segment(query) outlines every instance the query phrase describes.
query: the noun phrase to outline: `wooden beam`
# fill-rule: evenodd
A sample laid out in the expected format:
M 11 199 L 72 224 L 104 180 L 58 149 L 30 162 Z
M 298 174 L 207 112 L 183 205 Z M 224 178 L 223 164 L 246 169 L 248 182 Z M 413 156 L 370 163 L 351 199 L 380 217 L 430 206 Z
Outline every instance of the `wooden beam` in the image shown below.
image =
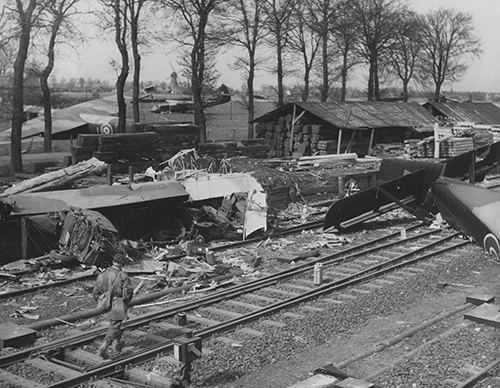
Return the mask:
M 342 137 L 342 128 L 339 128 L 339 129 L 338 135 L 337 154 L 340 154 L 341 145 Z
M 371 131 L 369 144 L 368 149 L 368 155 L 370 155 L 371 154 L 373 145 L 375 132 L 375 128 L 372 128 Z
M 28 255 L 29 235 L 29 221 L 27 217 L 21 217 L 20 224 L 21 222 L 21 254 L 23 259 L 28 259 Z
M 290 146 L 290 155 L 293 154 L 293 143 L 294 129 L 296 114 L 296 104 L 293 105 L 293 110 L 291 127 L 291 131 Z

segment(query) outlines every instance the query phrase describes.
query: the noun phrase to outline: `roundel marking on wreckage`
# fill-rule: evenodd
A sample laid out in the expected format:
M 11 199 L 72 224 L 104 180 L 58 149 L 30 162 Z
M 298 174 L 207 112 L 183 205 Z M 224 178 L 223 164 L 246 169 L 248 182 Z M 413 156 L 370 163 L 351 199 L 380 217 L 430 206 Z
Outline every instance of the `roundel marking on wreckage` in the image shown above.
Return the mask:
M 500 247 L 497 237 L 490 233 L 484 237 L 483 244 L 484 248 L 493 260 L 498 261 L 496 262 L 500 263 Z
M 497 236 L 500 236 L 500 201 L 494 201 L 481 206 L 474 207 L 471 212 L 476 215 L 490 231 L 490 233 L 486 234 L 483 239 L 483 246 L 493 260 L 500 262 L 500 245 Z
M 114 130 L 111 124 L 109 123 L 104 123 L 99 126 L 99 133 L 105 135 L 109 135 L 114 133 Z

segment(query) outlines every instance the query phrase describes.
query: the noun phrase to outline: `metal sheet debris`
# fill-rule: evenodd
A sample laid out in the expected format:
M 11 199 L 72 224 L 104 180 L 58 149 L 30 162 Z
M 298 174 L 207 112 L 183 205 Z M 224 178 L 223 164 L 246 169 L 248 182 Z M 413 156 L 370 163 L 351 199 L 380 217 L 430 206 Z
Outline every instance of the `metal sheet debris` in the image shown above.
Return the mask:
M 499 242 L 500 236 L 500 196 L 499 192 L 487 189 L 468 183 L 449 178 L 441 177 L 432 186 L 432 194 L 435 202 L 443 218 L 453 227 L 472 237 L 478 244 L 483 246 L 486 251 L 496 260 L 500 261 L 500 246 Z
M 187 198 L 188 194 L 178 182 L 172 181 L 161 181 L 157 182 L 142 183 L 127 185 L 105 186 L 95 186 L 83 189 L 51 191 L 47 192 L 19 194 L 9 196 L 2 200 L 12 207 L 12 215 L 16 216 L 40 214 L 68 210 L 72 207 L 87 209 L 100 209 L 104 208 L 140 204 L 147 202 L 171 199 L 182 200 Z

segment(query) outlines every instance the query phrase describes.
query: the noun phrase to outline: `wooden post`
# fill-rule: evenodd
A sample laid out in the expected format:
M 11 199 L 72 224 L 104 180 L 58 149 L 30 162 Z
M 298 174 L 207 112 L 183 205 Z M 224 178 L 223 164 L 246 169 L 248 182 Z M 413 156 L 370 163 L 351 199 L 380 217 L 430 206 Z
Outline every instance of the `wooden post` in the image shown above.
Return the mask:
M 129 182 L 130 184 L 134 183 L 134 171 L 133 166 L 129 166 L 128 170 L 129 178 Z
M 293 143 L 294 129 L 296 113 L 296 104 L 293 105 L 293 110 L 291 127 L 291 131 L 290 146 L 290 155 L 294 154 L 293 153 Z
M 368 150 L 368 155 L 370 155 L 371 154 L 374 140 L 375 128 L 372 128 L 371 131 L 369 143 Z
M 340 154 L 341 147 L 342 135 L 342 128 L 339 128 L 338 138 L 337 142 L 338 140 L 337 149 L 337 154 Z
M 23 259 L 28 259 L 28 255 L 29 235 L 29 227 L 28 218 L 26 217 L 21 217 L 20 223 L 21 229 L 21 254 Z
M 476 152 L 477 151 L 473 150 L 471 152 L 471 158 L 469 166 L 469 180 L 471 184 L 474 184 L 475 182 L 475 173 L 476 167 L 475 169 L 476 159 Z
M 107 167 L 107 185 L 110 186 L 112 185 L 113 181 L 112 172 L 112 168 L 111 164 L 108 164 Z
M 343 191 L 344 193 L 345 183 L 345 176 L 340 175 L 339 177 L 338 175 L 338 197 L 342 197 Z
M 440 155 L 440 148 L 439 129 L 439 125 L 440 124 L 436 123 L 434 125 L 434 158 L 438 159 Z

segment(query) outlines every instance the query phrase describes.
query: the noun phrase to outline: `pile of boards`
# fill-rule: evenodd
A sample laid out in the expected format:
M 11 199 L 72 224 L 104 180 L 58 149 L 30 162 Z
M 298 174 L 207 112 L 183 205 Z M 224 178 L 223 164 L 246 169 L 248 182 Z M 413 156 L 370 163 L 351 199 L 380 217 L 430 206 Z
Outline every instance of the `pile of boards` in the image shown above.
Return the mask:
M 159 160 L 159 150 L 160 136 L 154 132 L 143 132 L 141 133 L 124 133 L 107 135 L 93 134 L 79 134 L 77 138 L 77 144 L 71 146 L 72 159 L 74 163 L 89 159 L 93 156 L 107 163 L 129 163 L 151 161 Z
M 208 155 L 217 159 L 221 159 L 229 157 L 244 156 L 249 158 L 260 159 L 266 158 L 269 151 L 269 146 L 264 144 L 262 139 L 254 139 L 250 140 L 243 140 L 239 143 L 235 142 L 215 143 L 209 143 L 201 144 L 197 147 L 198 151 L 201 155 Z
M 292 122 L 292 116 L 288 115 L 283 117 L 279 117 L 276 123 L 271 122 L 263 124 L 265 128 L 261 128 L 259 135 L 264 137 L 264 144 L 269 146 L 268 158 L 276 157 L 291 156 L 295 158 L 312 155 L 315 152 L 320 151 L 318 144 L 320 137 L 321 125 L 303 125 L 299 119 L 297 122 Z M 326 152 L 327 144 L 322 144 L 322 151 Z
M 439 144 L 439 158 L 450 158 L 472 150 L 475 146 L 474 142 L 472 137 L 449 137 L 441 140 Z M 429 137 L 422 140 L 411 139 L 404 142 L 405 152 L 408 155 L 415 158 L 434 158 L 434 152 L 435 148 L 434 137 Z
M 199 143 L 199 127 L 191 123 L 173 123 L 169 124 L 163 123 L 151 123 L 143 127 L 145 132 L 155 132 L 159 137 L 159 142 L 157 145 L 161 153 L 161 160 L 166 160 L 173 156 L 181 150 L 192 148 Z

